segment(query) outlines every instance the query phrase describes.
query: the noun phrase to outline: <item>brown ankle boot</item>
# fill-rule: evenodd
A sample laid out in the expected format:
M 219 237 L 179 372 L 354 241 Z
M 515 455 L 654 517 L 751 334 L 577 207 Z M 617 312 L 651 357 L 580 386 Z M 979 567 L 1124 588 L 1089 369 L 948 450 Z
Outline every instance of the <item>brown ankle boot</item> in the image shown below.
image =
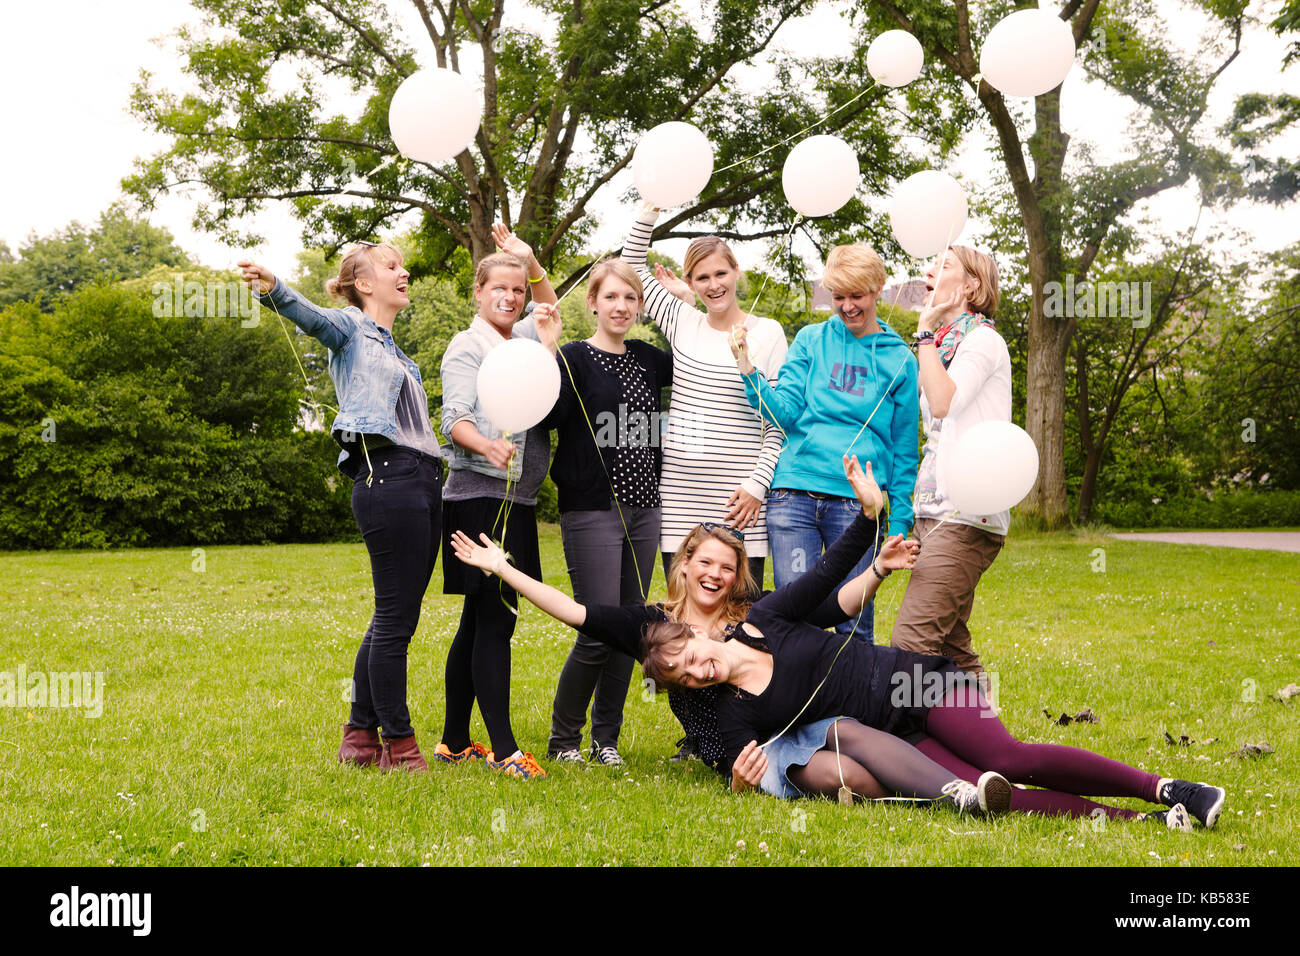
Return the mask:
M 355 728 L 345 724 L 343 739 L 338 752 L 339 763 L 351 763 L 364 767 L 378 763 L 382 755 L 382 745 L 377 731 Z
M 382 752 L 379 759 L 379 768 L 385 770 L 404 769 L 416 772 L 428 771 L 428 766 L 418 747 L 414 736 L 400 738 L 384 738 L 382 742 Z

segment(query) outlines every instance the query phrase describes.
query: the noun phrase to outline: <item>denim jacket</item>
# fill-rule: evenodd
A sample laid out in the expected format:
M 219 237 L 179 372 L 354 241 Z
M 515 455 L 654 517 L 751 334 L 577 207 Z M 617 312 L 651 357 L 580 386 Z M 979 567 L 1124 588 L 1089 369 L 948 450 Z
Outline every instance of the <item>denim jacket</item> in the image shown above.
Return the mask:
M 398 438 L 395 409 L 408 368 L 417 383 L 423 384 L 419 367 L 397 347 L 390 332 L 377 324 L 359 308 L 325 309 L 311 302 L 277 279 L 274 288 L 257 298 L 270 303 L 271 308 L 320 341 L 329 351 L 328 367 L 339 401 L 339 412 L 331 426 L 331 435 L 338 441 L 342 433 L 376 434 L 395 442 Z M 349 455 L 344 449 L 337 460 L 341 468 Z
M 452 470 L 468 470 L 499 479 L 519 480 L 522 471 L 526 432 L 510 436 L 517 450 L 510 462 L 509 473 L 492 465 L 487 458 L 450 441 L 451 429 L 461 421 L 472 421 L 479 434 L 491 440 L 504 437 L 483 412 L 478 400 L 477 379 L 481 364 L 490 351 L 506 340 L 485 320 L 476 314 L 469 328 L 455 335 L 447 347 L 441 366 L 443 404 L 441 418 L 441 432 L 450 439 L 441 449 Z M 541 341 L 530 313 L 512 328 L 512 337 Z M 531 312 L 531 302 L 526 312 Z

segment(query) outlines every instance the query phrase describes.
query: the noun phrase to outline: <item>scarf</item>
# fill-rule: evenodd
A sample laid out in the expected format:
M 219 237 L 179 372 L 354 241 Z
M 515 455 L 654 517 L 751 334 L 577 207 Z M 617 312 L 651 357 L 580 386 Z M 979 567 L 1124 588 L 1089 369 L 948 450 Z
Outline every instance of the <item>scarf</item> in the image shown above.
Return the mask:
M 948 367 L 955 356 L 956 351 L 965 335 L 980 326 L 995 327 L 995 321 L 979 313 L 963 312 L 946 325 L 939 327 L 935 333 L 935 346 L 944 367 Z

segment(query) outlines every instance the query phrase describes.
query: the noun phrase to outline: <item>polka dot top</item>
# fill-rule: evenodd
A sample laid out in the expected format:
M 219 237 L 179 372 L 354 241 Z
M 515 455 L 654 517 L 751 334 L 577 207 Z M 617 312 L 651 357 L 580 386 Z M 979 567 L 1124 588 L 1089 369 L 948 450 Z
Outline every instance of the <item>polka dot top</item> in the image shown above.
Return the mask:
M 618 354 L 604 351 L 584 341 L 591 357 L 599 368 L 618 381 L 627 414 L 620 408 L 619 439 L 612 450 L 610 474 L 617 500 L 623 505 L 639 508 L 659 508 L 660 504 L 655 452 L 659 437 L 653 433 L 659 425 L 657 390 L 652 389 L 645 370 L 628 351 Z

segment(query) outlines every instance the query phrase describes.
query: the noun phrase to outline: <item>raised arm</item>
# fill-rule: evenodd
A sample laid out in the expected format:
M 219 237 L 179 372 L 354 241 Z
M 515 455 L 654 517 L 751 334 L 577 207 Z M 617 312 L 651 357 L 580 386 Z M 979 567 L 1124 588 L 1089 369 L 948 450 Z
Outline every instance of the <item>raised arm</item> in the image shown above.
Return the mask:
M 876 518 L 880 509 L 880 492 L 871 476 L 870 462 L 864 473 L 858 467 L 856 458 L 845 457 L 846 475 L 860 496 L 867 495 L 863 510 L 838 540 L 828 548 L 809 571 L 763 598 L 755 605 L 789 620 L 803 621 L 820 607 L 874 543 L 877 529 Z
M 732 349 L 745 385 L 746 398 L 765 421 L 775 423 L 785 430 L 794 425 L 806 406 L 806 385 L 811 366 L 811 357 L 806 349 L 806 337 L 798 335 L 786 354 L 772 383 L 751 361 L 748 354 L 747 336 L 742 328 L 733 336 Z
M 647 265 L 647 255 L 654 226 L 658 216 L 658 210 L 646 203 L 642 208 L 625 242 L 621 256 L 623 260 L 635 268 L 643 283 L 646 312 L 660 328 L 671 344 L 679 325 L 685 316 L 692 314 L 701 317 L 698 312 L 675 296 L 657 280 Z
M 248 260 L 240 260 L 237 264 L 245 281 L 260 301 L 267 302 L 272 310 L 288 319 L 308 334 L 316 338 L 330 350 L 338 351 L 345 345 L 355 330 L 355 324 L 344 310 L 323 308 L 311 302 L 283 283 L 265 267 Z

